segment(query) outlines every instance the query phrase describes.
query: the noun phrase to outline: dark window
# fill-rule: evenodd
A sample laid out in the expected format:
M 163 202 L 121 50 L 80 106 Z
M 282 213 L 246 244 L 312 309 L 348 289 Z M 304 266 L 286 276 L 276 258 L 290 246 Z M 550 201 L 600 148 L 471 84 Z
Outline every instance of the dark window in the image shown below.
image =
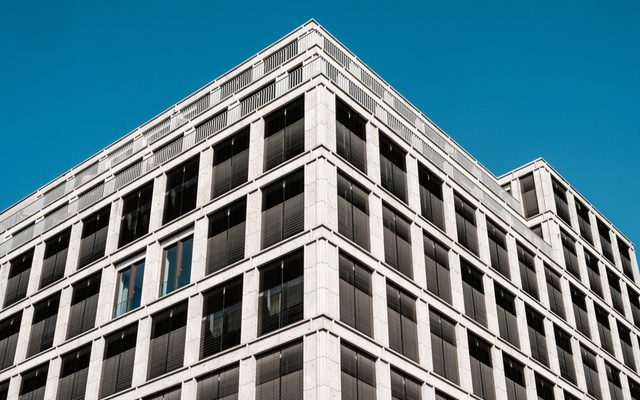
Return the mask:
M 249 143 L 249 136 L 250 128 L 246 127 L 238 133 L 214 146 L 213 151 L 213 172 L 212 197 L 216 198 L 230 191 L 248 181 Z
M 555 400 L 554 391 L 554 384 L 548 380 L 536 373 L 535 376 L 536 388 L 536 392 L 539 400 Z
M 145 261 L 143 260 L 134 264 L 119 271 L 116 284 L 117 285 L 116 298 L 114 309 L 114 317 L 117 317 L 140 306 L 143 283 Z
M 170 222 L 194 209 L 196 205 L 199 167 L 199 156 L 188 161 L 167 172 L 167 181 L 164 206 L 163 224 Z
M 375 359 L 372 357 L 357 349 L 343 344 L 341 347 L 341 388 L 343 400 L 375 400 L 376 396 Z
M 451 304 L 451 286 L 449 264 L 448 254 L 450 250 L 425 233 L 423 236 L 423 240 L 427 279 L 427 290 L 447 302 Z
M 201 359 L 220 352 L 237 345 L 240 343 L 241 324 L 242 294 L 243 282 L 241 276 L 232 280 L 222 284 L 210 290 L 204 294 L 204 304 L 202 330 Z
M 99 297 L 99 293 L 101 281 L 101 271 L 73 285 L 73 291 L 67 333 L 67 340 L 74 337 L 93 328 L 95 323 Z
M 516 347 L 519 347 L 519 338 L 515 300 L 515 296 L 497 284 L 494 285 L 499 326 L 500 337 L 507 341 Z
M 479 323 L 484 326 L 487 326 L 486 308 L 484 295 L 483 274 L 464 259 L 460 259 L 463 285 L 463 292 L 465 308 L 465 314 Z
M 385 204 L 383 204 L 384 245 L 385 262 L 409 277 L 413 279 L 410 227 L 410 222 Z
M 244 258 L 246 215 L 246 198 L 243 198 L 217 211 L 209 216 L 209 229 L 207 247 L 207 274 L 211 274 Z
M 586 304 L 585 295 L 574 287 L 571 285 L 571 296 L 573 305 L 574 315 L 576 323 L 576 328 L 587 337 L 590 337 L 590 332 L 589 325 L 587 308 Z
M 492 366 L 491 353 L 491 345 L 468 331 L 468 339 L 471 373 L 472 377 L 473 393 L 483 399 L 490 400 L 495 398 L 495 391 Z
M 601 245 L 602 253 L 608 261 L 609 260 L 612 264 L 614 263 L 613 252 L 609 229 L 602 221 L 598 220 L 597 224 L 600 241 Z
M 524 210 L 524 214 L 525 218 L 530 218 L 535 215 L 539 214 L 539 209 L 536 194 L 536 190 L 533 173 L 531 173 L 520 178 L 520 183 L 523 202 Z
M 160 287 L 160 297 L 168 294 L 190 283 L 190 277 L 192 260 L 193 236 L 189 236 L 178 241 L 164 248 L 163 253 L 162 273 Z
M 635 371 L 636 370 L 634 352 L 633 348 L 631 330 L 629 329 L 618 321 L 617 324 L 618 332 L 620 339 L 621 346 L 623 355 L 624 364 L 631 369 Z
M 580 400 L 577 397 L 571 394 L 566 391 L 564 391 L 564 400 Z
M 80 251 L 78 268 L 81 268 L 101 258 L 105 255 L 105 249 L 108 230 L 111 206 L 110 205 L 82 220 L 82 232 L 80 246 Z
M 34 368 L 21 374 L 21 382 L 18 400 L 44 400 L 45 396 L 45 388 L 46 386 L 49 363 L 47 363 Z
M 593 245 L 593 236 L 591 231 L 591 227 L 589 217 L 589 211 L 587 207 L 582 203 L 577 200 L 575 202 L 578 219 L 580 234 L 587 242 Z
M 22 311 L 21 311 L 1 321 L 0 322 L 0 371 L 13 365 L 18 340 L 22 317 Z
M 450 396 L 449 396 L 442 392 L 436 389 L 435 398 L 437 400 L 455 400 Z
M 633 400 L 640 400 L 640 383 L 634 381 L 630 378 L 628 376 L 628 380 L 630 395 L 632 399 Z
M 91 351 L 91 343 L 77 350 L 62 356 L 62 362 L 60 376 L 58 386 L 57 400 L 73 400 L 84 399 L 87 385 L 87 380 Z
M 596 355 L 590 351 L 585 348 L 581 346 L 581 353 L 585 376 L 587 388 L 588 393 L 598 399 L 601 399 L 601 391 L 598 374 L 597 364 L 596 359 Z
M 631 260 L 631 255 L 629 246 L 623 242 L 619 237 L 617 240 L 623 271 L 623 273 L 632 281 L 634 281 L 634 277 L 633 268 Z
M 586 265 L 589 278 L 590 289 L 597 295 L 602 298 L 603 296 L 602 284 L 599 269 L 599 265 L 598 260 L 595 256 L 585 249 L 584 253 Z
M 262 213 L 262 249 L 266 248 L 298 233 L 304 231 L 304 170 L 301 169 L 263 188 Z
M 270 352 L 256 357 L 256 398 L 262 400 L 297 399 L 303 399 L 303 346 L 302 342 L 296 342 Z
M 576 250 L 576 244 L 574 239 L 570 237 L 567 233 L 561 230 L 561 238 L 566 269 L 579 280 L 581 279 Z
M 303 319 L 303 261 L 304 255 L 302 250 L 298 250 L 260 268 L 259 321 L 259 335 L 276 330 Z
M 500 228 L 491 220 L 487 219 L 487 226 L 489 246 L 490 253 L 491 267 L 502 274 L 508 279 L 510 279 L 510 275 L 506 236 L 506 232 Z
M 472 205 L 462 198 L 456 193 L 454 193 L 454 198 L 456 218 L 456 223 L 458 242 L 474 254 L 478 256 L 478 241 L 475 212 L 477 210 Z
M 44 259 L 41 272 L 40 284 L 40 288 L 42 288 L 61 279 L 64 275 L 69 243 L 71 228 L 68 228 L 45 242 L 45 250 Z
M 337 178 L 338 202 L 338 232 L 367 250 L 370 248 L 369 219 L 368 197 L 369 193 L 359 185 L 350 180 L 342 173 L 338 173 Z
M 336 97 L 336 131 L 337 153 L 344 158 L 355 167 L 366 174 L 366 120 L 356 113 L 342 101 Z
M 300 97 L 281 108 L 273 112 L 264 118 L 265 128 L 265 151 L 264 170 L 267 171 L 300 154 L 304 151 L 304 97 Z
M 605 368 L 608 382 L 609 386 L 610 400 L 623 400 L 623 396 L 621 383 L 620 376 L 620 371 L 611 365 L 607 362 L 605 362 Z
M 197 399 L 216 400 L 238 400 L 239 376 L 239 364 L 234 365 L 215 371 L 208 375 L 197 379 Z
M 148 232 L 152 199 L 153 187 L 153 181 L 123 198 L 123 209 L 119 239 L 119 248 L 147 234 Z
M 562 186 L 559 182 L 552 178 L 552 183 L 557 214 L 561 219 L 569 225 L 571 225 L 568 205 L 566 192 L 566 188 Z
M 548 366 L 548 356 L 544 323 L 544 317 L 530 307 L 526 305 L 526 313 L 528 329 L 531 354 L 534 359 L 546 366 Z
M 339 257 L 340 295 L 340 320 L 345 323 L 370 337 L 373 336 L 373 320 L 371 272 L 365 268 L 360 264 L 345 254 L 340 252 Z
M 421 215 L 438 227 L 443 230 L 445 229 L 444 216 L 443 193 L 442 187 L 443 182 L 426 168 L 420 164 L 418 164 L 421 206 Z
M 381 185 L 405 203 L 407 198 L 406 157 L 406 152 L 381 132 L 379 136 L 380 159 Z
M 149 351 L 149 357 L 148 378 L 151 379 L 179 368 L 183 366 L 187 312 L 187 301 L 160 312 L 152 317 L 152 322 L 151 341 Z
M 599 334 L 601 347 L 605 350 L 611 354 L 614 354 L 613 347 L 613 343 L 611 334 L 611 330 L 609 320 L 609 314 L 602 308 L 596 304 L 594 304 L 595 313 Z
M 105 337 L 105 348 L 103 361 L 100 391 L 100 397 L 103 398 L 111 395 L 131 387 L 137 336 L 137 323 Z
M 11 381 L 7 380 L 3 382 L 0 382 L 0 400 L 7 400 L 8 396 L 9 384 L 10 382 Z
M 391 367 L 391 384 L 392 400 L 421 400 L 421 388 L 422 384 L 418 381 L 404 373 Z
M 542 228 L 541 224 L 539 224 L 532 227 L 531 226 L 531 231 L 539 237 L 543 239 L 544 239 Z
M 623 300 L 621 290 L 620 280 L 618 276 L 613 272 L 607 268 L 607 275 L 610 291 L 613 308 L 623 315 L 625 315 Z
M 387 301 L 389 340 L 389 347 L 398 352 L 415 361 L 418 361 L 417 323 L 416 316 L 416 299 L 402 290 L 391 284 L 387 284 Z
M 457 384 L 459 380 L 456 343 L 455 322 L 432 310 L 430 312 L 430 325 L 433 368 L 435 373 Z
M 526 388 L 524 373 L 524 365 L 503 353 L 503 360 L 507 394 L 507 399 L 526 400 Z
M 553 312 L 561 318 L 564 319 L 566 318 L 564 303 L 561 284 L 561 278 L 559 274 L 552 270 L 549 266 L 545 264 L 545 277 L 547 285 L 547 289 L 550 306 L 551 311 Z
M 576 378 L 571 341 L 571 336 L 563 330 L 554 325 L 554 332 L 557 352 L 561 376 L 576 385 Z
M 34 250 L 32 249 L 10 261 L 10 269 L 6 288 L 4 306 L 7 307 L 25 298 L 27 291 L 33 258 Z
M 143 400 L 181 400 L 181 385 L 176 386 L 162 391 L 143 398 Z
M 52 347 L 55 331 L 60 296 L 59 292 L 35 304 L 27 355 L 29 357 Z
M 534 254 L 525 248 L 518 242 L 517 247 L 518 258 L 522 289 L 538 301 L 539 299 L 539 295 L 535 262 Z
M 640 298 L 637 292 L 633 291 L 629 286 L 627 286 L 628 294 L 634 323 L 636 327 L 640 328 Z

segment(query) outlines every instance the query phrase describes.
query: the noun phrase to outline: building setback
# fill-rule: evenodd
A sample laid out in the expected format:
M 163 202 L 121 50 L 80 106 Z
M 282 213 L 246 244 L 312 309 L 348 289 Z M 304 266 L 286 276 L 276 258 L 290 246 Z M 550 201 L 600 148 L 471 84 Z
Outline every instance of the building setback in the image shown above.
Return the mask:
M 541 158 L 496 178 L 319 25 L 312 20 L 7 210 L 0 218 L 0 399 L 439 399 L 559 399 L 640 400 L 640 291 L 634 245 Z

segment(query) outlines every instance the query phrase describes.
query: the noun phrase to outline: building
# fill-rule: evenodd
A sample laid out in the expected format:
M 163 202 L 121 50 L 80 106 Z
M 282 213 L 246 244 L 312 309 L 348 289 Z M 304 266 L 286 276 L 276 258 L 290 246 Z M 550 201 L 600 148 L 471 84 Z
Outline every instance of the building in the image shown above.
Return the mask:
M 0 219 L 0 399 L 22 399 L 281 399 L 575 399 L 640 400 L 640 291 L 634 245 L 541 158 L 500 177 L 495 177 L 327 32 L 312 20 L 1 214 Z

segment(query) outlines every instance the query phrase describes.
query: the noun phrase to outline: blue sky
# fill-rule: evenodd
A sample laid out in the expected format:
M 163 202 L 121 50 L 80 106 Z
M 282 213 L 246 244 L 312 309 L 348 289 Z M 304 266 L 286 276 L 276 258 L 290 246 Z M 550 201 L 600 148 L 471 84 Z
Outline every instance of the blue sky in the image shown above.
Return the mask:
M 39 1 L 4 2 L 0 14 L 0 168 L 1 174 L 0 209 L 6 208 L 288 32 L 313 17 L 497 175 L 541 156 L 546 159 L 633 241 L 640 242 L 640 221 L 636 209 L 640 197 L 638 149 L 640 142 L 640 1 L 434 2 L 269 2 L 163 1 Z

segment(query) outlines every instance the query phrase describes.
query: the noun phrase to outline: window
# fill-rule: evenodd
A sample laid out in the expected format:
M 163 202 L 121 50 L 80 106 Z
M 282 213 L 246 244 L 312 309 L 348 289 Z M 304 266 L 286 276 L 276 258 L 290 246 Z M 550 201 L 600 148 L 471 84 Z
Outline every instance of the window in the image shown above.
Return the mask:
M 448 303 L 451 303 L 451 288 L 449 264 L 448 254 L 449 250 L 444 246 L 427 234 L 423 233 L 423 240 L 427 279 L 427 290 Z
M 472 205 L 462 198 L 456 193 L 454 193 L 454 198 L 456 217 L 457 238 L 459 243 L 473 253 L 473 254 L 478 255 L 478 241 L 475 212 L 476 210 Z
M 599 265 L 598 260 L 595 256 L 585 249 L 584 252 L 586 265 L 589 278 L 590 289 L 597 295 L 602 298 L 603 298 L 602 284 L 599 269 Z
M 577 200 L 575 202 L 578 219 L 580 233 L 581 237 L 585 239 L 589 243 L 593 245 L 593 239 L 589 217 L 589 211 L 587 207 L 582 203 Z
M 143 398 L 143 400 L 181 400 L 181 387 L 182 386 L 178 385 L 168 389 Z
M 547 367 L 549 365 L 544 324 L 544 317 L 530 307 L 526 305 L 526 313 L 531 353 L 532 357 Z
M 391 384 L 392 400 L 421 400 L 421 388 L 422 384 L 413 378 L 402 372 L 391 367 Z
M 623 400 L 624 396 L 623 396 L 621 383 L 620 376 L 620 371 L 611 365 L 607 362 L 605 362 L 605 368 L 608 382 L 609 386 L 610 400 Z
M 214 213 L 209 216 L 209 229 L 207 247 L 207 274 L 211 274 L 244 258 L 246 214 L 246 198 L 245 197 L 233 203 Z
M 45 242 L 45 250 L 44 259 L 41 272 L 40 285 L 40 289 L 48 285 L 61 279 L 64 275 L 70 236 L 71 228 L 70 227 Z
M 106 397 L 131 387 L 133 372 L 134 360 L 137 335 L 137 323 L 105 337 L 105 346 L 100 391 L 100 398 Z
M 624 274 L 632 281 L 634 281 L 634 277 L 633 268 L 631 260 L 631 255 L 629 246 L 625 243 L 619 238 L 617 240 L 623 271 Z
M 176 219 L 181 216 L 194 209 L 196 205 L 199 167 L 199 156 L 198 156 L 186 162 L 167 172 L 167 180 L 164 206 L 163 225 Z
M 304 170 L 301 169 L 263 188 L 262 213 L 262 247 L 263 249 L 282 241 L 304 230 Z
M 359 185 L 346 178 L 346 176 L 339 172 L 337 176 L 338 198 L 338 232 L 365 249 L 369 250 L 370 246 L 369 223 L 368 192 Z
M 370 337 L 373 337 L 373 320 L 371 272 L 365 268 L 360 264 L 345 254 L 340 251 L 339 258 L 339 266 L 340 286 L 339 290 L 340 302 L 340 320 L 350 326 Z
M 628 382 L 630 395 L 632 399 L 633 400 L 640 400 L 640 383 L 634 381 L 630 378 L 628 376 Z
M 552 178 L 552 183 L 557 214 L 561 219 L 569 225 L 571 225 L 569 210 L 568 205 L 566 192 L 566 188 L 561 185 L 558 181 Z
M 503 339 L 507 341 L 516 347 L 519 347 L 519 338 L 515 300 L 515 296 L 497 284 L 494 284 L 500 336 Z
M 609 260 L 613 264 L 614 262 L 612 245 L 610 235 L 609 229 L 602 221 L 598 220 L 597 224 L 600 241 L 601 245 L 602 253 L 608 261 Z
M 18 400 L 44 400 L 45 396 L 45 388 L 46 386 L 49 363 L 48 362 L 25 372 L 21 374 L 21 382 Z
M 430 325 L 433 367 L 435 373 L 457 384 L 459 380 L 456 343 L 455 322 L 432 310 L 430 312 Z
M 362 172 L 366 173 L 366 120 L 356 113 L 342 101 L 336 97 L 336 135 L 337 153 Z
M 149 229 L 149 225 L 153 187 L 153 181 L 123 198 L 123 209 L 119 239 L 119 248 L 147 234 Z
M 249 145 L 249 140 L 250 128 L 246 127 L 231 137 L 217 144 L 213 148 L 213 171 L 212 198 L 216 198 L 236 188 L 248 181 Z
M 52 347 L 55 331 L 60 296 L 59 292 L 35 304 L 30 336 L 27 354 L 27 358 Z
M 534 254 L 525 248 L 518 242 L 517 249 L 520 273 L 522 289 L 538 301 L 539 299 L 539 293 L 538 288 Z
M 635 371 L 636 370 L 634 352 L 632 342 L 631 330 L 622 324 L 618 320 L 617 324 L 618 332 L 623 355 L 624 364 L 631 369 Z
M 387 301 L 389 340 L 389 347 L 394 350 L 417 362 L 418 358 L 417 323 L 416 320 L 416 299 L 402 290 L 393 285 L 387 283 Z
M 300 154 L 304 151 L 304 97 L 300 97 L 281 108 L 273 112 L 264 118 L 265 128 L 265 158 L 264 170 L 267 171 Z
M 566 332 L 554 325 L 554 333 L 561 376 L 575 385 L 577 383 L 576 378 L 573 356 L 571 341 L 571 336 Z
M 621 290 L 620 281 L 619 277 L 615 273 L 608 269 L 607 270 L 607 274 L 612 302 L 613 308 L 624 316 L 625 314 L 624 307 Z
M 465 308 L 465 314 L 483 326 L 487 326 L 486 309 L 484 294 L 483 278 L 483 274 L 464 259 L 460 259 L 463 284 L 463 292 Z
M 234 365 L 217 370 L 208 375 L 197 379 L 197 399 L 216 400 L 238 400 L 239 374 L 239 364 L 234 364 Z
M 431 222 L 443 231 L 445 229 L 444 216 L 443 193 L 442 188 L 443 182 L 434 174 L 421 164 L 418 164 L 420 197 L 421 201 L 421 215 Z
M 537 373 L 535 373 L 536 391 L 539 400 L 555 400 L 554 391 L 554 384 Z M 566 398 L 565 398 L 565 400 L 570 400 Z
M 553 312 L 561 318 L 564 319 L 566 318 L 564 303 L 561 285 L 561 278 L 559 274 L 552 270 L 549 266 L 545 264 L 545 277 L 547 285 L 547 289 L 551 311 Z
M 134 264 L 119 271 L 117 279 L 117 286 L 116 299 L 114 309 L 114 317 L 117 317 L 140 306 L 143 283 L 144 269 L 144 259 Z
M 506 238 L 506 232 L 500 228 L 492 221 L 487 218 L 487 226 L 489 246 L 490 253 L 491 267 L 503 275 L 508 279 L 510 279 L 510 274 Z
M 160 297 L 168 294 L 190 283 L 190 277 L 192 258 L 193 236 L 188 236 L 166 247 L 163 251 L 163 255 L 162 276 L 160 286 Z
M 628 285 L 627 287 L 628 295 L 632 313 L 633 319 L 635 325 L 640 328 L 640 298 L 637 292 L 633 291 Z
M 507 398 L 517 400 L 526 400 L 526 388 L 524 373 L 524 365 L 503 353 L 503 362 L 507 393 Z
M 108 230 L 111 206 L 110 205 L 82 220 L 82 230 L 80 246 L 80 251 L 78 268 L 81 268 L 101 258 L 105 255 L 105 249 Z
M 531 173 L 520 178 L 520 182 L 525 218 L 531 218 L 539 213 L 539 209 L 536 194 L 536 190 L 533 173 Z
M 600 340 L 601 347 L 605 350 L 611 354 L 614 354 L 613 347 L 611 332 L 609 321 L 609 315 L 606 311 L 596 304 L 594 304 L 595 313 L 598 329 Z
M 9 380 L 5 380 L 4 382 L 0 382 L 0 400 L 7 400 L 8 396 L 9 384 L 10 383 Z
M 15 258 L 10 261 L 10 269 L 5 294 L 4 307 L 7 307 L 25 298 L 27 291 L 29 281 L 30 271 L 33 259 L 34 250 L 32 249 Z
M 436 389 L 435 398 L 437 400 L 454 400 L 453 398 Z
M 570 237 L 565 231 L 561 230 L 561 238 L 563 249 L 564 258 L 567 270 L 579 280 L 580 280 L 580 273 L 577 256 L 575 240 Z
M 585 376 L 587 388 L 588 393 L 598 399 L 601 399 L 601 391 L 599 382 L 596 358 L 596 355 L 581 345 L 581 353 Z
M 544 239 L 544 237 L 541 224 L 537 224 L 537 225 L 531 227 L 531 231 L 535 234 L 542 239 Z
M 376 380 L 375 359 L 361 351 L 353 347 L 341 344 L 341 388 L 343 400 L 376 400 Z
M 574 315 L 576 323 L 576 328 L 582 333 L 586 336 L 590 338 L 590 331 L 589 327 L 588 314 L 586 304 L 585 295 L 574 287 L 571 285 L 571 296 L 573 305 Z
M 71 400 L 84 399 L 86 391 L 88 371 L 90 361 L 91 349 L 91 344 L 87 345 L 63 356 L 60 375 L 58 386 L 57 400 Z
M 406 152 L 385 135 L 380 133 L 379 137 L 380 157 L 381 185 L 402 201 L 406 203 L 407 196 L 406 177 Z
M 294 399 L 303 399 L 303 346 L 302 342 L 295 342 L 276 350 L 256 357 L 256 398 L 263 400 Z
M 299 250 L 266 265 L 260 269 L 259 320 L 259 335 L 276 330 L 303 319 L 303 251 Z
M 187 312 L 187 303 L 186 301 L 160 312 L 152 316 L 152 322 L 151 339 L 149 351 L 149 360 L 148 379 L 154 378 L 179 368 L 183 366 Z
M 18 340 L 22 317 L 22 311 L 0 321 L 0 371 L 5 369 L 13 365 Z
M 410 228 L 410 222 L 383 203 L 384 246 L 385 262 L 397 270 L 408 276 L 409 278 L 413 278 L 411 245 Z
M 491 345 L 468 331 L 468 339 L 471 373 L 472 377 L 473 393 L 481 398 L 488 400 L 495 398 L 495 393 L 491 355 Z
M 210 290 L 204 294 L 204 303 L 202 330 L 201 359 L 213 355 L 237 345 L 240 344 L 242 300 L 242 290 L 243 286 L 242 275 L 230 281 L 224 283 Z
M 95 324 L 96 315 L 98 306 L 99 295 L 101 280 L 101 271 L 73 285 L 73 289 L 67 333 L 67 339 L 77 336 L 93 328 Z

